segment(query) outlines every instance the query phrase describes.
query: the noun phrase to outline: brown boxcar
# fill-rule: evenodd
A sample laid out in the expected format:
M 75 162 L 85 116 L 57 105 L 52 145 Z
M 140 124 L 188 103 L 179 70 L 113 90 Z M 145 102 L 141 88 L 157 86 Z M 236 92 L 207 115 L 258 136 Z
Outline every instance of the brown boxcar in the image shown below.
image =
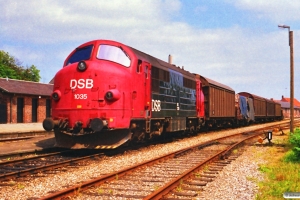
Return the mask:
M 275 114 L 275 102 L 271 100 L 266 99 L 265 98 L 266 102 L 267 108 L 266 106 L 267 112 L 267 116 L 271 118 L 274 118 Z
M 245 92 L 240 92 L 239 95 L 244 96 L 253 100 L 253 104 L 255 115 L 254 113 L 255 118 L 255 121 L 267 121 L 280 120 L 282 116 L 281 111 L 281 106 L 280 104 L 275 102 L 275 101 L 264 98 Z
M 244 92 L 240 92 L 239 95 L 244 96 L 247 98 L 251 98 L 253 100 L 253 104 L 255 115 L 255 120 L 258 120 L 266 118 L 267 114 L 267 109 L 266 111 L 267 105 L 266 99 L 255 95 L 250 93 Z
M 206 122 L 212 124 L 220 125 L 219 123 L 225 124 L 226 123 L 230 123 L 234 121 L 235 117 L 235 91 L 231 88 L 225 85 L 212 80 L 208 78 L 204 77 L 200 75 L 200 79 L 202 84 L 202 88 L 204 96 L 205 118 Z
M 275 117 L 278 121 L 279 120 L 283 119 L 282 109 L 281 108 L 281 104 L 276 102 L 275 103 Z

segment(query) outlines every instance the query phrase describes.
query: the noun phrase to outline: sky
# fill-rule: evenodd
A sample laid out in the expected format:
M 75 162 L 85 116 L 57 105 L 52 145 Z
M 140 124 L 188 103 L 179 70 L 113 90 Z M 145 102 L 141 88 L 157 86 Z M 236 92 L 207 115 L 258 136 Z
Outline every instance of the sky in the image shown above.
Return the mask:
M 300 0 L 294 0 L 154 0 L 58 0 L 14 0 L 8 1 L 0 0 L 0 50 L 7 52 L 21 62 L 23 67 L 34 65 L 40 70 L 41 83 L 48 83 L 62 67 L 64 61 L 71 51 L 83 43 L 97 39 L 105 39 L 118 41 L 167 62 L 169 53 L 173 56 L 173 64 L 182 67 L 190 72 L 199 74 L 230 87 L 237 92 L 248 92 L 268 99 L 272 98 L 278 100 L 283 96 L 290 97 L 290 57 L 289 34 L 288 29 L 279 29 L 278 25 L 288 25 L 293 32 L 294 58 L 294 97 L 300 101 L 300 50 Z

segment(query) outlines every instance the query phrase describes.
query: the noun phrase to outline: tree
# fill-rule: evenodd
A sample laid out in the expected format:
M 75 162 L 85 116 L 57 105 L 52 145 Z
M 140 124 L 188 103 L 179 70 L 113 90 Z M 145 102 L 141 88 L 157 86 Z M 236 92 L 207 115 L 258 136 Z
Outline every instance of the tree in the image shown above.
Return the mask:
M 22 80 L 26 80 L 30 81 L 39 82 L 40 78 L 41 78 L 39 74 L 40 70 L 37 69 L 36 66 L 32 65 L 31 66 L 23 71 L 21 76 L 22 78 Z
M 40 70 L 37 69 L 36 66 L 32 65 L 28 68 L 29 67 L 24 68 L 17 59 L 12 56 L 10 56 L 8 52 L 3 52 L 5 51 L 0 50 L 0 77 L 7 78 L 30 81 L 39 82 L 41 78 L 39 74 Z

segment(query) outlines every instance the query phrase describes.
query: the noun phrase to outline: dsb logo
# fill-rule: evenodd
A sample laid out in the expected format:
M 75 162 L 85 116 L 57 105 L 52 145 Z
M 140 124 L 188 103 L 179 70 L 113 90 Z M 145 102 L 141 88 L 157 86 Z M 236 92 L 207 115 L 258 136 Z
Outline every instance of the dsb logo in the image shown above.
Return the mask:
M 152 111 L 160 112 L 161 110 L 161 101 L 159 100 L 153 100 L 152 98 Z
M 71 79 L 70 82 L 70 87 L 71 89 L 75 89 L 77 88 L 82 89 L 84 88 L 89 89 L 93 87 L 93 79 L 81 79 L 77 80 L 75 79 Z

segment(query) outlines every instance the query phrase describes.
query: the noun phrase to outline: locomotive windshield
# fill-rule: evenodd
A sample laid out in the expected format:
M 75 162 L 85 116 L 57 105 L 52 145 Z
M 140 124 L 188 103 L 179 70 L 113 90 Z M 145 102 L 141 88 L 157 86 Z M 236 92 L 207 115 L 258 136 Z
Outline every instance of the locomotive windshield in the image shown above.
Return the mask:
M 73 63 L 78 62 L 82 60 L 86 60 L 90 59 L 91 54 L 93 47 L 93 45 L 91 45 L 81 48 L 77 48 L 73 55 L 72 55 L 66 63 L 66 65 L 72 64 Z
M 124 50 L 120 47 L 113 46 L 109 45 L 100 45 L 99 48 L 97 56 L 98 59 L 101 59 L 110 61 L 115 62 L 122 65 L 126 67 L 129 67 L 130 65 L 130 59 L 129 57 Z

